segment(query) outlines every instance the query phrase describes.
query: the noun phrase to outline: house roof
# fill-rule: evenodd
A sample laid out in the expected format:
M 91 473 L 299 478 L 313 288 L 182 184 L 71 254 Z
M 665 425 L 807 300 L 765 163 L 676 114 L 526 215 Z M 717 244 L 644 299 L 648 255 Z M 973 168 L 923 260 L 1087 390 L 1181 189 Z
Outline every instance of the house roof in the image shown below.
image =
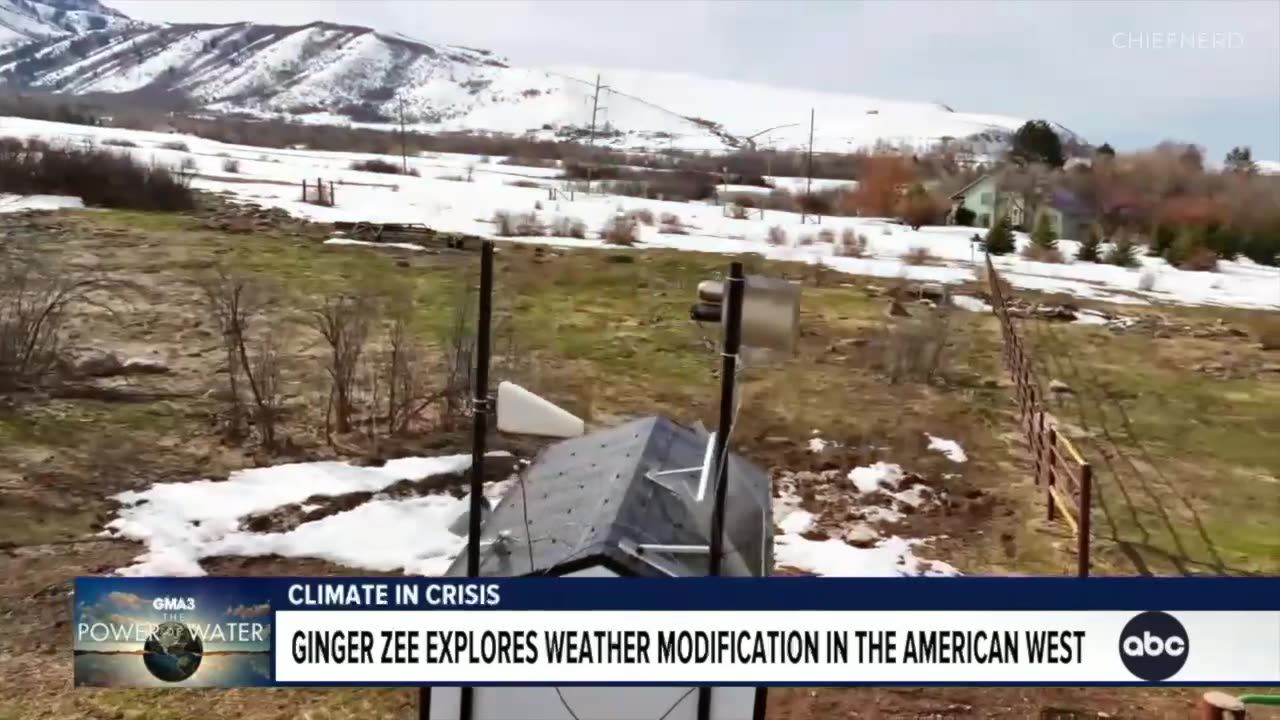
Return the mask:
M 951 199 L 957 199 L 965 195 L 968 191 L 989 178 L 993 176 L 990 173 L 982 175 L 959 190 L 951 195 Z
M 533 574 L 559 574 L 573 568 L 596 564 L 607 565 L 623 574 L 651 576 L 695 576 L 707 574 L 708 554 L 646 552 L 640 545 L 709 545 L 713 493 L 709 489 L 701 503 L 696 498 L 699 474 L 710 436 L 703 431 L 686 428 L 662 417 L 649 417 L 589 435 L 564 441 L 546 448 L 522 474 L 524 487 L 513 485 L 483 525 L 480 576 L 515 576 Z M 762 576 L 772 571 L 773 530 L 770 478 L 758 468 L 730 452 L 725 521 L 725 554 L 721 574 L 728 576 Z M 463 553 L 448 570 L 448 576 L 465 576 L 466 559 Z M 654 473 L 695 467 L 692 471 L 658 476 Z

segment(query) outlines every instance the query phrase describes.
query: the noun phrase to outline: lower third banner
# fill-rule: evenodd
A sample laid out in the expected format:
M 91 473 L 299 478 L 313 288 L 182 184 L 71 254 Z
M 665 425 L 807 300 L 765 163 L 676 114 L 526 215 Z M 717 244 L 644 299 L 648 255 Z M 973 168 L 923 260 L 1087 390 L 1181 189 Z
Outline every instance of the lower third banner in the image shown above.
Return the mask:
M 767 579 L 763 580 L 525 579 L 486 581 L 325 578 L 83 578 L 77 582 L 75 621 L 75 684 L 107 686 L 404 685 L 964 685 L 1280 685 L 1280 582 L 1263 582 L 1127 579 Z

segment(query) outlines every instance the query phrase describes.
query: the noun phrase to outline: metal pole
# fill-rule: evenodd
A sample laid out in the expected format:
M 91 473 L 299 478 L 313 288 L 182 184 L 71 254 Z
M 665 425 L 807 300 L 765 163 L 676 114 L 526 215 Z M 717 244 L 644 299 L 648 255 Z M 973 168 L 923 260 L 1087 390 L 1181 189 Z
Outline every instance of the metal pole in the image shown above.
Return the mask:
M 600 82 L 601 78 L 598 73 L 593 98 L 593 105 L 590 129 L 589 144 L 589 148 L 593 151 L 596 129 L 596 121 L 598 106 L 598 100 L 601 87 Z M 587 192 L 590 193 L 593 170 L 593 159 L 589 151 L 587 161 Z
M 737 364 L 741 341 L 742 308 L 745 283 L 743 263 L 736 261 L 731 264 L 726 296 L 726 312 L 724 344 L 722 350 L 721 391 L 718 426 L 712 457 L 715 482 L 708 576 L 719 576 L 721 571 L 724 541 L 723 530 L 727 490 L 728 442 L 733 422 Z M 710 720 L 711 686 L 699 687 L 697 720 Z
M 802 224 L 807 222 L 807 209 L 808 205 L 811 201 L 811 190 L 813 155 L 813 147 L 815 112 L 811 107 L 811 118 L 809 142 L 807 157 L 807 167 L 806 171 L 807 175 L 806 184 L 806 208 L 805 212 L 802 216 Z
M 494 242 L 486 239 L 482 246 L 478 321 L 477 326 L 475 382 L 473 400 L 474 422 L 472 444 L 472 461 L 470 481 L 470 502 L 468 524 L 467 578 L 479 577 L 480 567 L 481 504 L 483 502 L 484 464 L 489 410 L 488 387 L 488 373 L 490 361 L 490 324 L 492 311 L 493 262 Z M 474 687 L 462 687 L 459 720 L 471 720 L 474 706 Z

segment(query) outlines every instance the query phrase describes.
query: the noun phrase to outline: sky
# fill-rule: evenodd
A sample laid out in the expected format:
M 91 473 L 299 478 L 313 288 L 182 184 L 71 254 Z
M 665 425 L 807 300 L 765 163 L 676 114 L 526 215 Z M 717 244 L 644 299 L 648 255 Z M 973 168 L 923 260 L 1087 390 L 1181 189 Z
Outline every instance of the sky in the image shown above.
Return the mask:
M 1201 144 L 1215 161 L 1236 145 L 1252 146 L 1254 159 L 1280 160 L 1280 0 L 1139 1 L 967 0 L 815 0 L 638 0 L 244 0 L 106 0 L 108 4 L 137 19 L 156 22 L 263 22 L 297 25 L 322 20 L 400 32 L 425 41 L 493 50 L 515 66 L 575 65 L 679 72 L 767 84 L 909 100 L 944 102 L 955 110 L 1053 120 L 1092 141 L 1129 151 L 1170 139 Z

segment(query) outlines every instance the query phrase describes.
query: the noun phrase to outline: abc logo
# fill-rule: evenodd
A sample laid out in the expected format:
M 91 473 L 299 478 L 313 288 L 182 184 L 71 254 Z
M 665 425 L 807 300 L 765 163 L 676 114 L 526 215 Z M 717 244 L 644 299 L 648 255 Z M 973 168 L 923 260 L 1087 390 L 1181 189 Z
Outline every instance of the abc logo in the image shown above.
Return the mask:
M 1119 646 L 1121 659 L 1128 670 L 1140 679 L 1151 682 L 1158 682 L 1173 676 L 1185 665 L 1189 651 L 1189 640 L 1185 629 L 1177 619 L 1167 613 L 1156 611 L 1142 612 L 1130 620 L 1121 632 Z

